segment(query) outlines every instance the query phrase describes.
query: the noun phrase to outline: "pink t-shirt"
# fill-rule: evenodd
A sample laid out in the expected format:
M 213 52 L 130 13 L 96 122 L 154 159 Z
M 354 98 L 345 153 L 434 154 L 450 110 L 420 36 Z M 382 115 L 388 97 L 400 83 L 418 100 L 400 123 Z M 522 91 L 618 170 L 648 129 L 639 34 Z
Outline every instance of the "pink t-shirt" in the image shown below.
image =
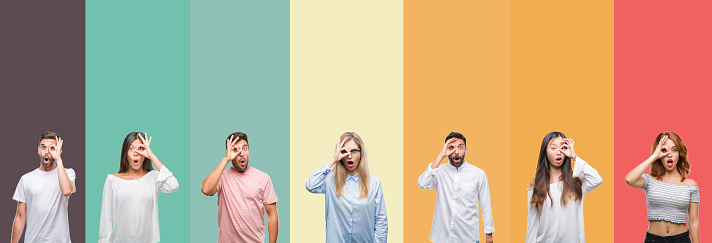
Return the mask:
M 219 233 L 218 242 L 263 242 L 265 236 L 264 231 L 265 225 L 264 221 L 265 215 L 264 205 L 276 203 L 278 200 L 274 191 L 271 179 L 266 173 L 262 172 L 255 168 L 249 167 L 245 172 L 241 173 L 231 169 L 224 171 L 217 185 L 218 205 L 218 219 Z

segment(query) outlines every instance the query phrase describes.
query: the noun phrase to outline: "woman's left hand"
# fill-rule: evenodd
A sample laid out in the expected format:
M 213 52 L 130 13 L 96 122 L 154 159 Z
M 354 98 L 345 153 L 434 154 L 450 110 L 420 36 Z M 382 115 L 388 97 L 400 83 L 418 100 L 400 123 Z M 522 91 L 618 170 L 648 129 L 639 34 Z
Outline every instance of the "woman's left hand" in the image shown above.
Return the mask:
M 153 159 L 154 155 L 150 147 L 150 142 L 151 144 L 152 137 L 149 137 L 147 141 L 143 134 L 144 133 L 139 133 L 139 139 L 141 140 L 142 144 L 137 147 L 137 153 L 149 159 Z M 146 135 L 147 137 L 147 132 Z
M 568 139 L 564 139 L 564 141 L 562 145 L 561 145 L 559 149 L 561 153 L 573 160 L 575 160 L 576 156 L 576 154 L 574 148 L 574 140 L 571 138 L 566 138 Z

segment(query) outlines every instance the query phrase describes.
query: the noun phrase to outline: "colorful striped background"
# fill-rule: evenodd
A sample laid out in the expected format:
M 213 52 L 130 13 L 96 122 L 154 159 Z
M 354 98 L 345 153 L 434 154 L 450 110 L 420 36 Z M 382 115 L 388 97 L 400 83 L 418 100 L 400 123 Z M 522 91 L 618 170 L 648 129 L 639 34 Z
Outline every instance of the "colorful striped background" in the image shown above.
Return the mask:
M 10 199 L 19 177 L 34 168 L 35 137 L 45 130 L 55 130 L 66 139 L 66 165 L 77 170 L 78 191 L 70 201 L 72 235 L 74 242 L 96 241 L 103 180 L 117 171 L 121 140 L 132 130 L 147 131 L 154 137 L 154 151 L 176 176 L 182 186 L 177 192 L 159 196 L 162 242 L 209 242 L 217 240 L 217 200 L 200 194 L 200 183 L 222 158 L 225 135 L 238 130 L 249 133 L 252 150 L 251 165 L 271 175 L 279 200 L 280 242 L 324 242 L 324 196 L 311 194 L 302 187 L 307 178 L 330 158 L 339 135 L 347 130 L 361 134 L 367 146 L 371 172 L 383 182 L 388 215 L 390 242 L 428 242 L 436 192 L 419 189 L 415 181 L 439 152 L 446 134 L 457 130 L 469 138 L 467 160 L 489 173 L 497 242 L 523 242 L 526 228 L 526 189 L 534 171 L 539 144 L 545 134 L 556 129 L 575 139 L 577 153 L 598 170 L 605 180 L 601 187 L 585 197 L 586 234 L 588 242 L 641 242 L 647 228 L 644 193 L 624 185 L 623 176 L 650 153 L 650 146 L 658 132 L 673 130 L 682 136 L 690 150 L 691 174 L 701 188 L 700 220 L 703 228 L 712 216 L 704 207 L 711 182 L 703 173 L 712 169 L 703 153 L 711 144 L 709 107 L 712 103 L 711 45 L 712 4 L 701 1 L 676 2 L 622 1 L 577 2 L 565 1 L 536 2 L 519 0 L 486 2 L 362 1 L 355 2 L 309 1 L 185 1 L 53 3 L 0 2 L 0 18 L 4 38 L 0 38 L 0 70 L 3 130 L 0 153 L 5 155 L 7 168 L 0 228 L 10 229 L 17 202 Z

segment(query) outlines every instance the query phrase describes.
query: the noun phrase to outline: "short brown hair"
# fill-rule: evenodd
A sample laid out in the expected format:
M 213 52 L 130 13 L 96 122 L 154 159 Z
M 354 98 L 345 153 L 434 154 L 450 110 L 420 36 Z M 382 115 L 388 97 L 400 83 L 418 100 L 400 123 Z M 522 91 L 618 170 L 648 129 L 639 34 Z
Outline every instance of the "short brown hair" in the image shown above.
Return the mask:
M 39 140 L 41 143 L 41 140 L 46 139 L 53 139 L 57 140 L 58 135 L 54 132 L 50 131 L 46 131 L 42 133 Z
M 248 138 L 246 134 L 241 132 L 234 132 L 228 136 L 226 140 L 230 140 L 230 139 L 232 136 L 234 140 L 235 137 L 242 139 L 240 140 L 245 140 L 249 147 L 249 143 Z M 225 144 L 226 148 L 227 148 L 227 143 L 226 146 Z

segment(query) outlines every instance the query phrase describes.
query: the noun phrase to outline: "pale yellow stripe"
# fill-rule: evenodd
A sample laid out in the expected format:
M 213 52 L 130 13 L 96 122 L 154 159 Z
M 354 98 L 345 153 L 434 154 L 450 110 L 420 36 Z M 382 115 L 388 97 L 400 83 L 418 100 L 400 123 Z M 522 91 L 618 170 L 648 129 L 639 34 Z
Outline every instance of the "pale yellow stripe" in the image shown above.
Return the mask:
M 307 192 L 304 187 L 305 180 L 332 156 L 335 143 L 343 132 L 353 131 L 361 135 L 369 151 L 370 171 L 382 181 L 389 222 L 388 242 L 403 242 L 403 30 L 403 1 L 291 1 L 290 69 L 290 188 L 291 216 L 290 228 L 292 242 L 325 242 L 324 196 Z

